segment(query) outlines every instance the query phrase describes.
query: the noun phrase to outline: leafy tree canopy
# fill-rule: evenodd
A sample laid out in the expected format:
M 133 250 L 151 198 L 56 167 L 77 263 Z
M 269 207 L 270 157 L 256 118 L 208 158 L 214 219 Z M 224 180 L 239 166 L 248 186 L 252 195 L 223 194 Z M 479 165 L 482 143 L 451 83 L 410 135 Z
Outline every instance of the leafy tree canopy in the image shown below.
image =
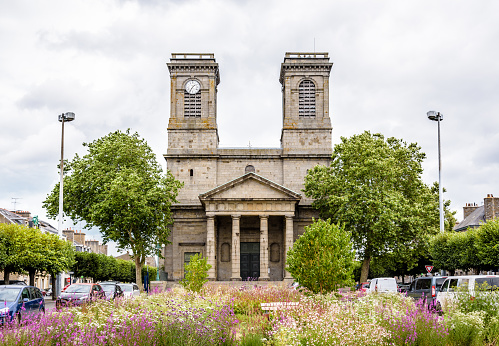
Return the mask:
M 354 248 L 362 261 L 361 282 L 367 279 L 371 259 L 380 257 L 389 253 L 409 261 L 415 261 L 418 257 L 414 256 L 427 240 L 429 234 L 437 233 L 439 223 L 438 200 L 430 187 L 423 183 L 421 177 L 423 169 L 421 165 L 425 155 L 415 143 L 408 144 L 402 140 L 391 137 L 386 139 L 380 134 L 372 134 L 367 131 L 349 138 L 341 137 L 341 143 L 334 147 L 330 166 L 317 166 L 309 172 L 305 178 L 305 195 L 314 199 L 314 206 L 319 210 L 322 217 L 344 224 L 346 229 L 351 232 Z
M 136 282 L 141 286 L 141 270 L 147 256 L 156 254 L 161 256 L 161 251 L 156 248 L 156 244 L 168 244 L 169 231 L 168 226 L 172 221 L 170 208 L 183 184 L 176 180 L 170 172 L 164 174 L 151 149 L 137 133 L 131 134 L 128 129 L 126 132 L 116 131 L 92 142 L 82 144 L 88 148 L 88 153 L 82 157 L 76 156 L 68 164 L 64 179 L 64 213 L 76 222 L 82 220 L 86 222 L 86 229 L 95 226 L 99 228 L 103 237 L 103 242 L 115 241 L 120 250 L 131 250 L 136 264 Z M 44 202 L 44 206 L 47 210 L 50 217 L 55 218 L 58 213 L 59 185 L 57 184 Z
M 4 270 L 4 274 L 6 281 L 10 273 L 28 271 L 30 278 L 30 284 L 34 286 L 34 279 L 37 272 L 47 272 L 54 275 L 70 268 L 74 261 L 74 252 L 72 244 L 64 240 L 53 234 L 43 233 L 38 229 L 16 224 L 0 224 L 0 270 Z
M 294 244 L 287 254 L 287 269 L 299 284 L 313 292 L 322 294 L 334 291 L 343 286 L 349 286 L 353 284 L 354 255 L 351 242 L 351 234 L 343 228 L 335 224 L 331 224 L 330 220 L 317 220 L 309 226 L 305 228 L 305 232 Z

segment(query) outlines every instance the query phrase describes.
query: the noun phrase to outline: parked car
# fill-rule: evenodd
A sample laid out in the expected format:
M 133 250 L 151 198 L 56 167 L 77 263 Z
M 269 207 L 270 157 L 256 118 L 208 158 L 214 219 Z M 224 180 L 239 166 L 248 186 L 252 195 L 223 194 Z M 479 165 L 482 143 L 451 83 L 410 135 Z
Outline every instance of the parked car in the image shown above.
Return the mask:
M 410 286 L 410 284 L 405 284 L 399 283 L 397 285 L 398 287 L 398 291 L 401 293 L 405 293 L 409 290 Z
M 133 283 L 129 283 L 131 284 L 119 284 L 120 289 L 121 288 L 123 292 L 123 296 L 126 298 L 128 298 L 141 295 L 140 294 L 140 290 L 139 287 L 135 284 Z
M 407 295 L 415 299 L 416 300 L 423 299 L 428 306 L 435 305 L 436 301 L 437 294 L 445 280 L 448 276 L 432 276 L 430 277 L 421 277 L 417 278 L 412 282 L 407 291 Z
M 109 300 L 111 299 L 115 299 L 119 297 L 123 297 L 124 295 L 122 290 L 119 284 L 115 282 L 101 282 L 100 284 L 105 293 L 105 299 Z
M 20 285 L 27 286 L 26 282 L 21 280 L 9 280 L 9 285 Z M 5 281 L 4 280 L 0 280 L 0 285 L 5 285 Z
M 51 296 L 52 294 L 52 289 L 50 286 L 49 288 L 41 290 L 42 291 L 42 295 L 45 296 Z
M 11 321 L 15 318 L 19 321 L 27 317 L 34 316 L 45 313 L 45 302 L 41 292 L 37 287 L 24 285 L 0 285 L 0 324 Z
M 387 277 L 383 278 L 375 278 L 370 281 L 369 290 L 368 288 L 367 292 L 371 292 L 386 293 L 392 292 L 396 293 L 397 291 L 397 284 L 395 278 L 392 278 Z
M 105 294 L 103 289 L 99 284 L 91 283 L 76 283 L 71 285 L 63 292 L 59 296 L 56 301 L 56 308 L 59 309 L 65 306 L 75 306 L 80 305 L 84 303 L 88 303 L 95 299 L 105 299 Z
M 436 306 L 439 311 L 441 308 L 453 303 L 457 295 L 462 290 L 469 293 L 474 298 L 476 291 L 483 287 L 483 285 L 487 286 L 491 290 L 499 290 L 499 275 L 468 275 L 466 276 L 448 276 L 446 280 L 443 283 L 437 295 L 436 302 Z
M 370 284 L 369 282 L 364 282 L 359 284 L 357 289 L 362 292 L 367 292 L 369 290 Z

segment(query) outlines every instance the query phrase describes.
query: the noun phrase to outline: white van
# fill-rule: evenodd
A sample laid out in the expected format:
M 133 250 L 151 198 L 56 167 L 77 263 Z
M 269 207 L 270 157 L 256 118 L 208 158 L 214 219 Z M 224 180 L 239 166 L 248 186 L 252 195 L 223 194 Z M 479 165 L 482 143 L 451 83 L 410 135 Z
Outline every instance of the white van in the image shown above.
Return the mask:
M 477 288 L 485 284 L 496 290 L 499 288 L 499 275 L 468 275 L 464 276 L 449 276 L 443 283 L 437 295 L 436 303 L 437 307 L 445 307 L 449 304 L 451 304 L 459 290 L 459 288 L 464 289 L 467 287 L 468 291 L 471 296 L 475 296 L 475 287 Z
M 382 293 L 393 292 L 397 293 L 397 284 L 395 278 L 391 278 L 387 277 L 385 278 L 375 278 L 370 281 L 370 285 L 368 291 L 369 292 L 377 292 Z

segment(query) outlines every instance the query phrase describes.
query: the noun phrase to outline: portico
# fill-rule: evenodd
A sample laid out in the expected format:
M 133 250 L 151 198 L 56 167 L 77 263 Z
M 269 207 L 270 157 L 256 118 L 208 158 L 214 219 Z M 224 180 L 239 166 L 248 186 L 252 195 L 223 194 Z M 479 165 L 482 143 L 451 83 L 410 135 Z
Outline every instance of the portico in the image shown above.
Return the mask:
M 286 254 L 293 243 L 294 228 L 293 223 L 296 206 L 302 197 L 298 194 L 254 173 L 250 172 L 240 177 L 203 194 L 199 198 L 205 209 L 207 222 L 206 256 L 209 263 L 212 267 L 208 273 L 210 280 L 229 280 L 236 281 L 244 279 L 272 280 L 292 279 L 285 270 Z

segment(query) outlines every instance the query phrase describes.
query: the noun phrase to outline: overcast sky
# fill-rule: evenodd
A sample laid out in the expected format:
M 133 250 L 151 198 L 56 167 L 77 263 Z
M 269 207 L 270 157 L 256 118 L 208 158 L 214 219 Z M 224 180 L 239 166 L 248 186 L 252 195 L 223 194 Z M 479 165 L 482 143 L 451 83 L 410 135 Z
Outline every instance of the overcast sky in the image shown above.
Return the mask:
M 174 52 L 213 52 L 219 65 L 221 81 L 218 88 L 218 122 L 220 147 L 278 147 L 282 123 L 280 69 L 285 52 L 329 52 L 333 66 L 330 81 L 330 111 L 333 128 L 333 142 L 338 144 L 341 136 L 349 136 L 368 130 L 418 143 L 427 155 L 423 178 L 429 185 L 438 178 L 437 123 L 427 120 L 426 111 L 435 110 L 445 114 L 441 127 L 442 155 L 442 181 L 458 220 L 462 220 L 462 207 L 468 202 L 482 203 L 488 193 L 499 195 L 499 20 L 499 1 L 325 1 L 259 1 L 224 1 L 108 0 L 56 1 L 0 0 L 0 207 L 14 209 L 13 198 L 17 198 L 17 209 L 28 210 L 57 226 L 57 220 L 47 220 L 42 202 L 58 181 L 57 166 L 60 155 L 61 125 L 57 120 L 58 114 L 70 111 L 76 113 L 76 120 L 65 127 L 65 158 L 71 159 L 75 153 L 84 154 L 82 142 L 90 142 L 118 129 L 137 131 L 154 150 L 162 166 L 166 167 L 163 155 L 167 149 L 167 129 L 169 114 L 170 80 L 166 64 Z M 90 236 L 100 240 L 98 231 L 91 231 Z

